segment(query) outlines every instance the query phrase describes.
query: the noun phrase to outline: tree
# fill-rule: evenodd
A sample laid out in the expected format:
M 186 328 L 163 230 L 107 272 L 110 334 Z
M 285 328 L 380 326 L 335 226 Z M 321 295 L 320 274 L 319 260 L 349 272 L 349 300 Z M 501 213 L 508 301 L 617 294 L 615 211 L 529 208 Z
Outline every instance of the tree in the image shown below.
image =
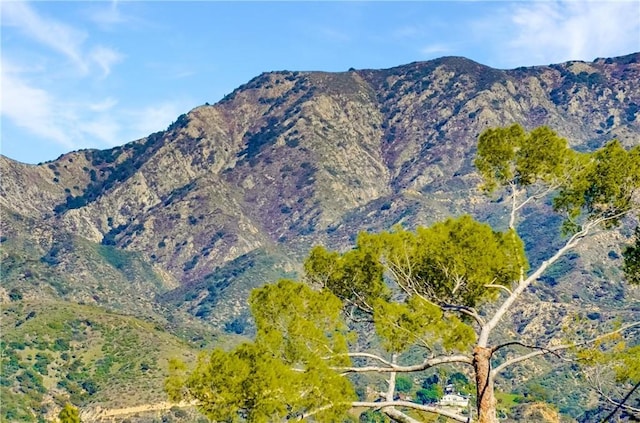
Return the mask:
M 580 351 L 585 377 L 591 386 L 611 409 L 600 407 L 607 415 L 600 421 L 605 422 L 612 420 L 616 413 L 626 414 L 640 421 L 640 398 L 636 398 L 636 403 L 631 403 L 632 395 L 640 389 L 640 344 L 627 348 L 624 340 L 617 332 L 599 342 L 593 348 Z M 640 226 L 635 229 L 635 242 L 624 249 L 624 264 L 623 269 L 628 282 L 632 284 L 640 284 Z
M 443 396 L 443 392 L 441 386 L 434 384 L 429 386 L 431 387 L 419 389 L 416 393 L 416 395 L 421 404 L 429 404 L 437 402 Z
M 71 404 L 70 403 L 66 403 L 63 408 L 60 412 L 58 416 L 60 423 L 79 423 L 81 422 L 78 409 Z
M 396 391 L 403 393 L 407 393 L 410 392 L 413 384 L 410 378 L 404 376 L 400 376 L 396 378 Z
M 640 285 L 640 226 L 635 228 L 635 244 L 626 247 L 623 253 L 624 259 L 624 265 L 623 269 L 629 283 L 633 284 Z
M 494 382 L 503 370 L 529 359 L 595 343 L 605 337 L 529 345 L 516 336 L 508 341 L 495 334 L 524 292 L 557 261 L 594 233 L 611 230 L 638 208 L 634 195 L 640 186 L 640 146 L 627 151 L 615 140 L 593 153 L 579 153 L 569 148 L 566 141 L 544 126 L 528 133 L 519 126 L 486 130 L 479 138 L 476 165 L 488 195 L 501 195 L 509 209 L 501 232 L 464 215 L 409 232 L 399 227 L 379 234 L 360 233 L 353 249 L 341 254 L 318 246 L 311 251 L 304 265 L 304 282 L 283 281 L 254 290 L 249 303 L 257 326 L 256 339 L 229 352 L 218 350 L 201 359 L 195 370 L 184 376 L 176 374 L 168 381 L 168 391 L 175 400 L 184 396 L 197 399 L 200 410 L 213 420 L 260 422 L 310 418 L 319 421 L 338 421 L 351 406 L 374 409 L 399 422 L 417 422 L 421 412 L 438 414 L 459 421 L 469 421 L 467 416 L 430 405 L 395 399 L 398 374 L 408 374 L 441 366 L 466 366 L 476 385 L 476 407 L 479 423 L 497 423 Z M 531 270 L 518 230 L 524 208 L 549 198 L 555 212 L 564 217 L 561 245 Z M 356 400 L 349 376 L 364 373 L 386 374 L 388 388 L 372 401 Z M 387 353 L 362 348 L 373 345 L 357 338 L 359 331 L 375 330 L 379 344 Z M 405 365 L 399 358 L 411 348 L 423 348 L 423 360 Z M 619 335 L 640 324 L 636 322 L 614 329 Z M 424 393 L 424 400 L 431 400 L 432 395 Z

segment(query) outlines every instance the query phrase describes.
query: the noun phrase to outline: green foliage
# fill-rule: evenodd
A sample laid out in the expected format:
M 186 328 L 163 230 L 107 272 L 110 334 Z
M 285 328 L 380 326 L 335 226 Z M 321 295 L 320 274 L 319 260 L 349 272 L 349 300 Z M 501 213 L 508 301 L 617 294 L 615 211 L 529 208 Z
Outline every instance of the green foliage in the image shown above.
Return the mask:
M 421 404 L 429 404 L 434 403 L 440 400 L 443 395 L 443 391 L 441 387 L 437 384 L 433 384 L 426 388 L 419 389 L 416 393 L 416 397 Z
M 427 296 L 434 302 L 470 306 L 495 298 L 498 290 L 485 288 L 489 284 L 508 285 L 519 277 L 521 271 L 526 271 L 528 267 L 522 242 L 513 231 L 503 233 L 493 231 L 488 225 L 479 223 L 467 215 L 456 219 L 448 219 L 429 228 L 418 228 L 417 233 L 417 243 L 413 252 L 415 261 L 414 278 L 418 283 L 416 287 L 417 292 Z M 402 261 L 401 254 L 395 253 L 392 260 L 399 265 Z
M 2 404 L 0 408 L 0 422 L 5 422 L 9 423 L 18 422 L 35 422 L 36 419 L 32 410 L 39 408 L 43 397 L 40 395 L 26 394 L 22 392 L 18 393 L 14 392 L 14 390 L 4 387 L 0 387 L 0 396 Z
M 14 287 L 9 292 L 9 297 L 11 301 L 18 301 L 22 299 L 23 297 L 19 290 L 18 289 Z
M 627 246 L 623 252 L 624 262 L 623 268 L 627 281 L 632 284 L 640 285 L 640 226 L 635 228 L 635 242 L 633 245 Z
M 616 363 L 614 369 L 615 369 L 618 382 L 627 382 L 632 384 L 636 384 L 640 382 L 640 360 L 637 359 L 640 357 L 640 345 L 635 346 L 630 348 L 617 350 L 613 354 Z
M 358 422 L 361 423 L 389 423 L 391 420 L 379 411 L 375 410 L 367 410 L 360 414 Z
M 425 301 L 420 296 L 412 296 L 404 303 L 393 303 L 382 300 L 376 300 L 373 314 L 376 332 L 383 341 L 383 345 L 388 351 L 400 352 L 419 342 L 424 342 L 428 339 L 441 342 L 445 348 L 455 350 L 464 349 L 475 337 L 473 329 L 459 320 L 456 316 L 444 314 L 440 308 Z
M 201 357 L 195 369 L 187 376 L 181 376 L 181 364 L 172 363 L 172 375 L 166 383 L 166 390 L 174 400 L 185 396 L 199 400 L 199 410 L 213 421 L 235 421 L 241 419 L 251 422 L 267 422 L 296 417 L 320 409 L 313 417 L 321 421 L 332 421 L 346 412 L 348 402 L 356 396 L 350 382 L 332 370 L 332 366 L 343 366 L 348 364 L 346 353 L 346 329 L 340 318 L 341 302 L 328 291 L 314 292 L 306 285 L 283 279 L 278 284 L 268 285 L 253 292 L 250 303 L 257 327 L 255 343 L 244 343 L 229 353 L 216 348 L 209 357 Z M 329 403 L 336 406 L 323 410 Z
M 47 367 L 51 363 L 53 358 L 50 354 L 38 352 L 35 357 L 36 361 L 34 364 L 34 369 L 42 375 L 47 375 L 48 373 Z
M 362 307 L 370 307 L 369 303 L 378 298 L 387 298 L 390 293 L 383 281 L 383 267 L 379 260 L 380 251 L 373 236 L 362 232 L 358 238 L 354 249 L 342 255 L 335 252 L 330 252 L 319 246 L 313 249 L 305 263 L 304 267 L 307 279 L 314 285 L 324 286 L 342 300 L 356 304 Z
M 469 306 L 494 298 L 497 293 L 495 289 L 486 289 L 487 284 L 508 285 L 527 269 L 523 243 L 514 232 L 495 232 L 488 225 L 479 223 L 467 215 L 456 219 L 451 218 L 427 228 L 420 228 L 414 233 L 397 228 L 392 232 L 373 234 L 360 233 L 355 249 L 341 255 L 318 246 L 313 250 L 305 263 L 306 276 L 311 282 L 325 287 L 342 299 L 370 309 L 376 299 L 386 300 L 389 296 L 389 288 L 385 285 L 383 276 L 386 270 L 396 283 L 406 291 L 422 296 L 435 303 Z
M 633 205 L 633 194 L 640 186 L 640 145 L 627 152 L 617 140 L 613 140 L 600 149 L 592 153 L 585 153 L 579 160 L 580 165 L 571 173 L 568 184 L 562 187 L 558 196 L 554 200 L 554 209 L 566 212 L 569 218 L 574 219 L 583 214 L 591 218 L 605 217 L 610 218 L 630 210 Z M 612 224 L 618 223 L 618 219 L 611 219 Z
M 81 422 L 78 409 L 69 403 L 66 403 L 62 410 L 60 412 L 58 416 L 60 423 L 79 423 Z
M 396 391 L 406 393 L 410 392 L 413 384 L 411 379 L 409 377 L 403 376 L 398 376 L 396 379 Z
M 289 364 L 294 365 L 301 361 L 306 362 L 314 360 L 320 355 L 335 355 L 347 352 L 346 328 L 341 319 L 342 302 L 329 291 L 314 291 L 306 285 L 288 280 L 281 280 L 275 285 L 268 285 L 253 291 L 249 302 L 257 327 L 257 339 L 265 344 L 269 350 L 281 357 Z M 346 361 L 337 357 L 333 365 L 344 365 Z
M 628 151 L 616 140 L 609 142 L 602 148 L 592 153 L 579 153 L 568 148 L 566 140 L 559 137 L 549 128 L 539 127 L 527 133 L 519 124 L 504 128 L 492 128 L 483 132 L 479 138 L 477 158 L 474 163 L 484 180 L 484 188 L 490 192 L 499 187 L 510 187 L 513 193 L 536 184 L 543 184 L 552 187 L 558 187 L 559 191 L 553 202 L 555 210 L 566 214 L 565 230 L 574 231 L 578 229 L 576 219 L 581 216 L 589 218 L 608 218 L 608 225 L 616 224 L 618 220 L 614 217 L 632 208 L 633 192 L 640 187 L 640 145 Z
M 195 357 L 194 352 L 187 344 L 155 328 L 155 324 L 105 311 L 95 307 L 63 302 L 23 302 L 4 308 L 0 330 L 3 339 L 0 346 L 0 388 L 16 394 L 1 392 L 0 422 L 35 421 L 37 416 L 43 416 L 47 413 L 41 409 L 52 405 L 43 398 L 68 398 L 74 405 L 84 405 L 89 402 L 111 408 L 115 408 L 143 403 L 154 403 L 164 400 L 162 385 L 168 356 L 185 353 Z M 143 363 L 155 363 L 150 368 Z M 117 407 L 114 400 L 120 403 Z
M 448 383 L 453 384 L 457 392 L 469 394 L 473 391 L 473 384 L 469 380 L 464 374 L 459 372 L 455 372 L 448 377 Z
M 41 394 L 47 391 L 46 390 L 43 385 L 43 379 L 41 375 L 35 372 L 30 369 L 25 369 L 15 377 L 19 383 L 21 388 L 24 392 L 29 391 L 33 391 L 37 392 Z
M 538 181 L 550 182 L 563 176 L 565 168 L 571 157 L 571 151 L 567 146 L 567 141 L 559 137 L 547 127 L 540 127 L 528 133 L 519 125 L 515 124 L 509 127 L 488 129 L 479 136 L 477 157 L 475 161 L 476 167 L 485 180 L 485 189 L 492 191 L 498 186 L 506 186 L 512 183 L 523 188 Z

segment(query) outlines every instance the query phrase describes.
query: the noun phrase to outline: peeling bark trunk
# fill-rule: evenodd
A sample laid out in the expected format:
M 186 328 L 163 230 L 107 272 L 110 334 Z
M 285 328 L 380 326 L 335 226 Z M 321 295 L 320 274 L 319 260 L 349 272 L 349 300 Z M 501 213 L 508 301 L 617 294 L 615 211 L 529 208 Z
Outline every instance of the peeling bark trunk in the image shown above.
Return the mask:
M 478 346 L 474 348 L 473 359 L 473 366 L 475 371 L 477 390 L 477 403 L 478 423 L 498 423 L 496 412 L 496 400 L 494 394 L 494 382 L 491 373 L 491 365 L 490 361 L 493 349 L 485 347 Z

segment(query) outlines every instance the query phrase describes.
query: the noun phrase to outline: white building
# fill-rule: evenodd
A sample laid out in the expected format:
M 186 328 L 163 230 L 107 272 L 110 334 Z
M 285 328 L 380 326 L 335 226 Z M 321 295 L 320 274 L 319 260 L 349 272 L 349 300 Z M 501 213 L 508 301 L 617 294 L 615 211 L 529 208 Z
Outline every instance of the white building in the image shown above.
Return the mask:
M 468 407 L 469 403 L 469 399 L 457 394 L 453 393 L 448 393 L 443 396 L 437 404 L 441 406 L 454 407 L 464 408 Z

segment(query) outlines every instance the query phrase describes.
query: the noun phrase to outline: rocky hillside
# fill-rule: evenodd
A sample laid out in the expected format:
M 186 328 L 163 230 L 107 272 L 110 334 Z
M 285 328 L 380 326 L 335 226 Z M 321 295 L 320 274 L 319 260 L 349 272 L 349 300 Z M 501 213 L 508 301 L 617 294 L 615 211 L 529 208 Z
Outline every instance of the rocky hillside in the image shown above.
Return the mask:
M 109 150 L 85 150 L 68 153 L 50 162 L 28 166 L 0 155 L 0 187 L 2 284 L 0 294 L 4 302 L 45 298 L 85 303 L 152 319 L 171 329 L 194 316 L 225 330 L 240 333 L 247 329 L 246 298 L 251 288 L 285 275 L 295 276 L 300 260 L 312 245 L 320 243 L 338 249 L 347 247 L 359 230 L 384 230 L 397 223 L 410 227 L 466 212 L 503 227 L 501 203 L 487 200 L 477 189 L 479 179 L 472 166 L 477 136 L 486 128 L 518 122 L 528 129 L 547 124 L 580 150 L 595 149 L 614 137 L 627 146 L 640 144 L 640 53 L 622 57 L 509 70 L 492 69 L 464 58 L 449 57 L 382 70 L 352 70 L 341 73 L 272 71 L 258 76 L 216 104 L 199 106 L 180 117 L 166 130 Z M 569 259 L 529 295 L 538 295 L 565 314 L 569 302 L 589 308 L 594 297 L 619 305 L 628 292 L 614 266 L 619 261 L 619 243 L 631 234 L 625 231 L 594 240 Z M 543 259 L 557 221 L 541 219 L 527 224 L 525 239 L 533 261 Z M 523 318 L 533 333 L 552 323 Z M 588 282 L 589 289 L 576 289 L 575 282 Z M 560 284 L 573 271 L 571 281 Z
M 81 150 L 37 166 L 25 165 L 0 156 L 3 241 L 17 243 L 15 250 L 31 243 L 54 270 L 69 274 L 72 267 L 83 279 L 96 274 L 95 269 L 64 254 L 64 240 L 89 241 L 115 251 L 134 252 L 156 276 L 146 279 L 163 291 L 176 287 L 202 286 L 222 266 L 250 253 L 276 258 L 272 266 L 280 273 L 295 271 L 300 256 L 315 242 L 343 248 L 359 229 L 383 229 L 399 222 L 409 226 L 431 222 L 447 215 L 470 212 L 482 215 L 487 202 L 475 189 L 478 181 L 471 164 L 477 136 L 485 128 L 518 122 L 529 128 L 548 124 L 577 147 L 588 150 L 616 137 L 629 146 L 640 140 L 640 54 L 623 57 L 511 70 L 493 69 L 457 56 L 381 70 L 352 70 L 342 73 L 302 72 L 271 72 L 258 76 L 216 104 L 198 107 L 177 119 L 167 130 L 110 150 Z M 141 290 L 158 291 L 146 286 Z

